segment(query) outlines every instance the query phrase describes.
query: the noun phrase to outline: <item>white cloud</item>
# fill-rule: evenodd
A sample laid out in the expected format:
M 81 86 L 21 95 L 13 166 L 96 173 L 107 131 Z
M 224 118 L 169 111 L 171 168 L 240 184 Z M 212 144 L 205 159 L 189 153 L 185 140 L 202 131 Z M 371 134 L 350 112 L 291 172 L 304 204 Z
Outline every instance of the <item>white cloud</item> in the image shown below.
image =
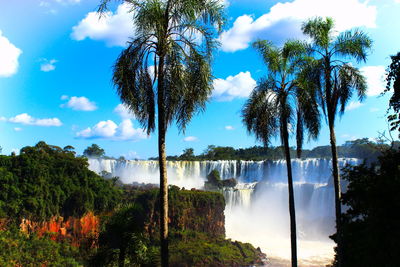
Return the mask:
M 353 101 L 349 103 L 345 109 L 347 111 L 353 110 L 358 108 L 362 106 L 363 104 L 358 101 Z
M 260 38 L 273 40 L 276 42 L 281 42 L 290 38 L 302 38 L 301 25 L 305 20 L 316 16 L 327 17 L 331 17 L 335 20 L 336 30 L 342 31 L 356 27 L 366 26 L 367 27 L 376 27 L 376 6 L 369 5 L 368 1 L 361 2 L 360 0 L 295 0 L 291 2 L 278 3 L 271 7 L 270 11 L 256 19 L 251 15 L 242 15 L 235 20 L 233 27 L 221 34 L 220 39 L 222 46 L 222 50 L 226 52 L 233 52 L 239 50 L 246 49 L 250 43 Z
M 256 85 L 256 81 L 252 78 L 250 72 L 246 71 L 247 72 L 241 72 L 234 76 L 229 76 L 225 79 L 215 79 L 213 82 L 214 89 L 212 95 L 213 98 L 218 101 L 230 101 L 236 98 L 243 98 L 248 97 Z
M 362 73 L 365 77 L 367 81 L 367 87 L 368 85 L 367 94 L 369 96 L 376 96 L 380 94 L 384 91 L 386 86 L 385 79 L 385 75 L 386 71 L 384 66 L 378 66 L 369 66 L 363 67 L 360 69 Z
M 17 72 L 19 64 L 18 59 L 22 52 L 22 50 L 18 48 L 13 44 L 4 36 L 3 37 L 2 32 L 0 29 L 0 77 L 7 77 L 11 76 Z
M 83 96 L 82 97 L 72 96 L 68 101 L 67 103 L 61 105 L 61 107 L 66 107 L 70 108 L 74 110 L 85 111 L 92 111 L 97 109 L 96 103 L 89 100 L 89 99 Z M 60 98 L 64 100 L 65 100 L 69 97 L 64 95 Z
M 62 95 L 60 99 L 63 100 L 65 100 L 69 98 L 68 95 Z
M 42 59 L 43 63 L 41 64 L 40 69 L 41 71 L 46 72 L 52 71 L 56 69 L 55 63 L 58 61 L 54 59 L 49 60 L 47 59 Z
M 115 13 L 108 11 L 100 17 L 97 12 L 89 12 L 84 19 L 81 20 L 77 25 L 72 28 L 71 38 L 78 41 L 88 38 L 94 40 L 98 40 L 105 41 L 108 46 L 125 46 L 129 38 L 133 36 L 134 32 L 134 27 L 132 21 L 132 13 L 129 13 L 130 9 L 129 4 L 120 4 Z
M 3 116 L 1 116 L 0 119 L 0 121 L 6 121 L 7 119 Z
M 371 109 L 370 107 L 370 112 L 377 112 L 381 109 L 373 107 Z
M 127 106 L 123 104 L 118 104 L 114 110 L 114 112 L 118 114 L 122 119 L 132 119 L 134 118 L 134 114 L 129 110 Z
M 118 125 L 111 120 L 101 121 L 94 126 L 93 127 L 89 127 L 77 133 L 76 137 L 84 139 L 108 139 L 118 141 L 135 141 L 147 138 L 147 136 L 143 129 L 139 128 L 135 129 L 131 120 L 125 119 Z
M 52 118 L 38 119 L 33 117 L 26 113 L 23 113 L 8 119 L 8 121 L 12 123 L 16 123 L 26 125 L 45 126 L 57 126 L 57 127 L 62 125 L 62 122 L 57 118 Z
M 224 127 L 226 130 L 234 130 L 234 127 L 229 125 Z
M 183 140 L 186 142 L 191 142 L 198 141 L 198 138 L 194 136 L 187 136 L 189 137 L 185 137 Z
M 15 131 L 17 132 L 22 131 L 22 128 L 18 127 L 15 127 L 14 130 Z

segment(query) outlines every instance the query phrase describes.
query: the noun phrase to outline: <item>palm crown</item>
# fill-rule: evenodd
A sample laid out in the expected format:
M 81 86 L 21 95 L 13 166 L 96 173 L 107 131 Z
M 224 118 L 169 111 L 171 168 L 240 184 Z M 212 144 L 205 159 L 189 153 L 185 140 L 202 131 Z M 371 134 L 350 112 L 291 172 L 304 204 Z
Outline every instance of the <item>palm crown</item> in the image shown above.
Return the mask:
M 288 41 L 282 48 L 278 48 L 266 41 L 256 41 L 253 46 L 260 52 L 269 71 L 267 76 L 259 80 L 257 87 L 253 91 L 243 109 L 243 119 L 248 131 L 254 133 L 257 139 L 267 145 L 272 137 L 282 133 L 282 127 L 292 126 L 296 125 L 296 131 L 298 154 L 299 157 L 303 141 L 304 130 L 308 131 L 310 137 L 316 138 L 319 132 L 320 124 L 318 108 L 314 100 L 314 91 L 303 89 L 302 82 L 297 76 L 303 65 L 309 61 L 304 44 L 298 41 Z
M 339 111 L 340 116 L 344 113 L 346 105 L 353 95 L 354 90 L 357 94 L 360 101 L 364 99 L 367 87 L 365 79 L 359 70 L 344 60 L 354 58 L 357 62 L 366 61 L 367 55 L 367 51 L 372 47 L 372 40 L 362 31 L 358 29 L 346 31 L 336 35 L 334 28 L 334 21 L 330 18 L 323 19 L 318 17 L 305 22 L 302 27 L 303 32 L 312 39 L 312 43 L 308 48 L 310 52 L 314 55 L 316 59 L 304 69 L 303 75 L 308 77 L 308 87 L 314 86 L 318 93 L 317 95 L 321 106 L 325 115 L 332 116 L 331 121 L 334 125 L 335 114 Z
M 145 128 L 148 134 L 155 129 L 156 105 L 158 94 L 162 94 L 162 98 L 158 102 L 165 110 L 165 123 L 169 124 L 175 119 L 179 128 L 184 130 L 195 111 L 203 109 L 212 89 L 212 80 L 210 64 L 212 52 L 216 45 L 215 33 L 221 30 L 223 22 L 223 7 L 218 0 L 171 0 L 167 1 L 159 0 L 128 0 L 132 7 L 133 21 L 136 28 L 135 37 L 128 42 L 128 46 L 120 55 L 114 67 L 113 81 L 122 100 L 134 113 L 139 121 Z M 99 12 L 106 10 L 109 0 L 104 0 L 99 8 Z M 160 60 L 164 62 L 160 71 Z M 160 87 L 164 92 L 159 92 Z

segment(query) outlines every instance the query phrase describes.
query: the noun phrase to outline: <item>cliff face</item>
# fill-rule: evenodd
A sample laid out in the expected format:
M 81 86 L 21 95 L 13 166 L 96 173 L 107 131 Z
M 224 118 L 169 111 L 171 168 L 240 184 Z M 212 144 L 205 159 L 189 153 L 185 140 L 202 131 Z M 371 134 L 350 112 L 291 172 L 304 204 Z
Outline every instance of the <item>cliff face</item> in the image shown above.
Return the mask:
M 224 217 L 225 201 L 223 195 L 219 193 L 196 191 L 181 191 L 178 195 L 171 194 L 169 212 L 171 228 L 179 230 L 191 230 L 206 233 L 212 236 L 221 236 L 225 237 L 225 215 Z
M 178 231 L 192 230 L 198 232 L 206 233 L 207 235 L 225 237 L 225 219 L 224 214 L 225 202 L 223 196 L 219 193 L 198 191 L 196 190 L 191 191 L 175 190 L 173 187 L 170 191 L 169 216 L 169 228 Z M 82 218 L 55 216 L 44 222 L 38 222 L 27 219 L 22 219 L 20 225 L 21 230 L 26 233 L 35 233 L 41 236 L 49 234 L 51 238 L 56 241 L 67 240 L 74 246 L 82 246 L 95 247 L 97 246 L 100 229 L 100 218 L 92 212 L 88 212 Z M 159 210 L 158 189 L 142 191 L 134 201 L 141 207 L 136 210 L 134 215 L 143 230 L 150 236 L 157 238 L 159 227 Z
M 66 218 L 59 216 L 53 216 L 50 220 L 43 222 L 37 222 L 27 219 L 22 219 L 20 225 L 21 232 L 30 233 L 36 233 L 39 237 L 49 233 L 51 239 L 57 241 L 66 240 L 70 241 L 72 245 L 77 246 L 84 245 L 90 247 L 95 247 L 97 244 L 97 240 L 99 235 L 100 223 L 99 217 L 90 212 L 89 212 L 80 218 L 70 217 Z
M 211 236 L 225 236 L 225 215 L 224 217 L 225 201 L 223 195 L 219 193 L 194 190 L 180 190 L 176 187 L 172 186 L 169 190 L 169 228 L 172 230 L 181 231 L 190 230 L 205 233 Z M 159 208 L 158 188 L 148 190 L 140 191 L 133 199 L 129 200 L 130 203 L 134 202 L 137 208 L 132 214 L 140 223 L 139 228 L 141 228 L 151 237 L 158 238 Z

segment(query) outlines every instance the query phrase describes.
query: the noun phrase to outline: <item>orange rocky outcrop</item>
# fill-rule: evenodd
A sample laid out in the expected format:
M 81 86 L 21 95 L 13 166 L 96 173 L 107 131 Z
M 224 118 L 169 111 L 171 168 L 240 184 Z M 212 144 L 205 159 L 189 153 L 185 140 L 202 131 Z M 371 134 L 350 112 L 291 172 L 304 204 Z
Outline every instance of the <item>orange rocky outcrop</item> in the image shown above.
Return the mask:
M 72 245 L 77 246 L 85 245 L 86 246 L 93 247 L 97 246 L 97 241 L 99 233 L 100 222 L 99 217 L 90 212 L 80 218 L 70 217 L 66 218 L 59 216 L 52 217 L 49 221 L 41 222 L 37 222 L 27 219 L 22 219 L 20 226 L 21 230 L 26 233 L 36 233 L 40 236 L 47 234 L 49 234 L 51 238 L 56 241 L 66 240 L 70 241 Z

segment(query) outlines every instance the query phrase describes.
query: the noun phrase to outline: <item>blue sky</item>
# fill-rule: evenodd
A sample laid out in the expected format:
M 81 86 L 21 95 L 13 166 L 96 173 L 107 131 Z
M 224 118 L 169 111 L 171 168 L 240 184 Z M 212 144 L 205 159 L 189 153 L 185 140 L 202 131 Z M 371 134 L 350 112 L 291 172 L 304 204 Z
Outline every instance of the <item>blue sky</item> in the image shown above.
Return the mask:
M 129 158 L 146 158 L 157 155 L 157 137 L 154 133 L 149 137 L 143 134 L 137 121 L 122 107 L 111 82 L 112 66 L 128 39 L 133 33 L 133 27 L 126 7 L 119 2 L 112 4 L 110 12 L 100 21 L 94 12 L 99 4 L 99 0 L 24 0 L 18 1 L 0 0 L 0 143 L 4 155 L 42 140 L 58 146 L 73 145 L 80 154 L 89 144 L 96 143 L 105 149 L 108 155 L 115 156 L 123 155 Z M 300 0 L 284 1 L 262 0 L 226 0 L 228 23 L 220 37 L 221 47 L 216 51 L 213 69 L 215 89 L 205 112 L 195 116 L 184 134 L 179 132 L 175 126 L 170 127 L 167 136 L 167 151 L 169 155 L 180 154 L 184 148 L 193 147 L 196 153 L 200 153 L 210 144 L 225 146 L 246 147 L 257 145 L 253 136 L 249 136 L 241 123 L 240 112 L 244 102 L 259 78 L 267 73 L 257 53 L 251 47 L 251 42 L 259 38 L 270 40 L 279 45 L 288 38 L 303 38 L 300 28 L 301 22 L 316 15 L 334 17 L 338 32 L 358 27 L 367 32 L 374 41 L 373 49 L 366 64 L 356 65 L 363 70 L 369 85 L 368 96 L 362 104 L 353 99 L 346 113 L 337 123 L 336 131 L 339 144 L 351 139 L 365 137 L 373 138 L 378 136 L 378 132 L 388 129 L 384 118 L 388 102 L 388 96 L 378 97 L 384 87 L 383 76 L 391 56 L 400 50 L 399 28 L 400 0 Z M 329 144 L 329 137 L 325 124 L 318 140 L 307 144 L 307 147 Z

